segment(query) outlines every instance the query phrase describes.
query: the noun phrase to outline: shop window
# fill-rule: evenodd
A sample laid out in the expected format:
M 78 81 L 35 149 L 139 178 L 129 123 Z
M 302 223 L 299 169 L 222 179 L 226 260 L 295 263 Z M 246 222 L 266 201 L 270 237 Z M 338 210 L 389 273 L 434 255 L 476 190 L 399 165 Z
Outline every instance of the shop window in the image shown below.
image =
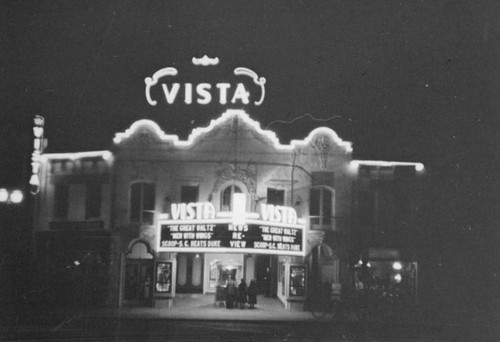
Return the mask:
M 99 218 L 101 215 L 102 190 L 101 183 L 89 183 L 86 187 L 86 198 L 85 209 L 86 207 L 85 215 L 86 219 L 93 218 Z
M 172 288 L 171 284 L 172 282 L 172 262 L 157 262 L 156 265 L 156 276 L 155 291 L 159 293 L 172 293 Z
M 55 186 L 54 201 L 54 209 L 53 214 L 54 218 L 59 219 L 63 219 L 67 218 L 68 214 L 69 200 L 69 186 L 65 184 L 58 184 Z
M 306 268 L 303 266 L 290 266 L 290 288 L 289 290 L 290 296 L 305 296 L 306 290 Z
M 374 221 L 375 217 L 375 195 L 373 191 L 360 191 L 358 194 L 358 213 L 360 225 L 363 227 L 367 227 L 371 225 Z
M 237 186 L 235 185 L 231 185 L 224 189 L 222 193 L 222 201 L 221 205 L 222 211 L 231 211 L 232 209 L 232 202 L 233 194 L 236 193 L 242 193 L 241 189 Z
M 181 203 L 189 203 L 198 202 L 199 194 L 199 187 L 197 186 L 181 186 Z
M 311 228 L 314 228 L 315 226 L 319 226 L 319 228 L 323 226 L 329 226 L 332 224 L 333 214 L 334 192 L 330 189 L 325 187 L 320 187 L 316 188 L 311 188 L 310 193 L 310 206 L 309 211 L 311 222 Z
M 130 207 L 130 218 L 131 222 L 138 222 L 151 225 L 154 223 L 155 195 L 155 188 L 154 184 L 150 183 L 141 182 L 132 184 L 131 188 Z
M 334 173 L 332 172 L 313 172 L 312 175 L 312 185 L 315 186 L 329 186 L 333 188 L 334 186 Z
M 267 204 L 278 205 L 284 205 L 284 201 L 285 191 L 281 189 L 268 188 L 267 191 Z

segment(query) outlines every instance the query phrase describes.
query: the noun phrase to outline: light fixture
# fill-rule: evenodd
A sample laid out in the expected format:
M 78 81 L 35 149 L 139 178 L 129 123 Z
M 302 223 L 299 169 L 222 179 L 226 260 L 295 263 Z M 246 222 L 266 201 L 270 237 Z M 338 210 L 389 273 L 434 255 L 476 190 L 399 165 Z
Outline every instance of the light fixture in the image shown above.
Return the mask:
M 398 271 L 402 269 L 402 264 L 399 262 L 397 261 L 393 263 L 392 266 L 393 269 Z
M 397 273 L 399 274 L 397 274 L 394 276 L 394 280 L 398 283 L 400 283 L 402 281 L 402 277 L 401 274 Z
M 233 196 L 233 224 L 236 225 L 243 225 L 245 224 L 246 202 L 246 195 L 242 193 L 234 193 Z
M 10 199 L 12 203 L 17 204 L 22 202 L 23 198 L 23 193 L 19 190 L 13 190 L 11 194 L 10 195 Z
M 22 202 L 24 197 L 22 191 L 17 189 L 10 191 L 4 188 L 0 188 L 0 203 L 13 204 L 18 204 Z
M 3 189 L 0 189 L 0 202 L 5 203 L 3 202 L 7 202 L 9 198 L 9 194 L 7 190 L 5 188 L 1 188 Z
M 418 163 L 415 165 L 415 169 L 417 172 L 421 172 L 424 171 L 425 167 L 424 168 L 424 164 L 420 163 Z

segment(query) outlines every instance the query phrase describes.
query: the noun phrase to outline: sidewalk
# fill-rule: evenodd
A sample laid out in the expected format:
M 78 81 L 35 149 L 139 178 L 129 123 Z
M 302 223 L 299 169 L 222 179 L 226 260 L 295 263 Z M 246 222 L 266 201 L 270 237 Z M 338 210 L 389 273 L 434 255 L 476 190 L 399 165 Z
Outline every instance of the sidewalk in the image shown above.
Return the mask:
M 221 303 L 215 304 L 213 296 L 194 295 L 192 296 L 180 296 L 173 299 L 173 307 L 169 308 L 132 307 L 112 308 L 88 309 L 81 312 L 82 316 L 86 317 L 121 318 L 156 319 L 204 320 L 245 321 L 313 321 L 315 320 L 311 313 L 307 311 L 294 311 L 286 310 L 283 304 L 276 298 L 267 298 L 259 295 L 256 307 L 251 310 L 247 304 L 243 310 L 238 308 L 230 309 L 226 309 Z

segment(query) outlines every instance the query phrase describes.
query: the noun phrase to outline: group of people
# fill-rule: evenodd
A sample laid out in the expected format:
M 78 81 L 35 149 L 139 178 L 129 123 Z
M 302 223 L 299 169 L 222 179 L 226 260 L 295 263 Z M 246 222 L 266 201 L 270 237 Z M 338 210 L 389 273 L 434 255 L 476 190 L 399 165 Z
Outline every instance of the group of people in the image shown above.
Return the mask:
M 235 305 L 240 307 L 240 309 L 244 309 L 247 302 L 248 302 L 250 308 L 253 309 L 257 302 L 257 284 L 255 280 L 251 280 L 250 284 L 248 286 L 243 278 L 238 286 L 236 286 L 236 281 L 231 277 L 227 283 L 226 292 L 226 308 L 231 309 L 235 307 Z

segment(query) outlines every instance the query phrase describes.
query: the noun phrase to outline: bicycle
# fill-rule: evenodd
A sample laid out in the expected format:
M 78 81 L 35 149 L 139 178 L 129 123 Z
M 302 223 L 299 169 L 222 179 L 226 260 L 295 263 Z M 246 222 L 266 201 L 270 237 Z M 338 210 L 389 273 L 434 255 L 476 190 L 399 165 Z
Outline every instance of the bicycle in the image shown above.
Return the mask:
M 336 294 L 328 294 L 328 295 L 320 293 L 315 293 L 310 297 L 309 302 L 309 308 L 314 318 L 322 319 L 329 313 L 334 314 L 341 300 L 340 296 Z
M 344 322 L 357 321 L 369 321 L 371 314 L 369 303 L 365 294 L 354 292 L 350 294 L 341 295 L 333 293 L 325 293 L 325 291 L 321 291 L 311 294 L 309 301 L 309 308 L 314 318 L 321 319 L 331 315 L 332 319 Z

